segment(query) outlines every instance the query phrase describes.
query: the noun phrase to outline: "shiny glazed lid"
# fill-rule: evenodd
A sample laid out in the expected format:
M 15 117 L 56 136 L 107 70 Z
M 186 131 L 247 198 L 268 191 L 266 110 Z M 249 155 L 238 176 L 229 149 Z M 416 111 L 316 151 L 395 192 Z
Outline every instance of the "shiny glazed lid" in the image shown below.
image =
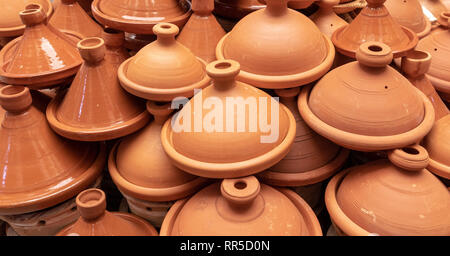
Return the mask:
M 320 32 L 313 22 L 301 13 L 288 8 L 286 0 L 268 0 L 266 8 L 251 13 L 237 23 L 231 32 L 224 36 L 218 44 L 216 50 L 216 59 L 232 59 L 240 63 L 242 69 L 237 79 L 258 87 L 275 89 L 296 87 L 317 80 L 329 70 L 334 60 L 335 52 L 330 39 Z
M 416 88 L 403 76 L 388 65 L 392 60 L 392 53 L 387 45 L 376 42 L 368 42 L 361 45 L 356 57 L 358 61 L 349 63 L 333 70 L 323 77 L 313 88 L 309 87 L 302 90 L 298 103 L 299 110 L 306 123 L 314 130 L 323 136 L 346 148 L 362 151 L 370 151 L 383 150 L 407 146 L 420 140 L 431 130 L 435 117 L 433 106 L 426 96 Z
M 410 29 L 417 34 L 418 38 L 422 38 L 429 34 L 431 30 L 431 23 L 429 19 L 427 19 L 423 13 L 422 7 L 418 0 L 399 1 L 397 0 L 387 0 L 384 4 L 393 18 L 402 26 L 406 27 Z
M 286 189 L 276 189 L 264 184 L 260 184 L 254 176 L 232 179 L 226 179 L 221 182 L 210 185 L 188 199 L 180 200 L 171 207 L 162 225 L 160 235 L 165 236 L 187 236 L 191 235 L 200 236 L 222 235 L 243 236 L 318 236 L 322 235 L 320 225 L 313 211 L 301 197 L 294 192 Z
M 287 108 L 262 91 L 254 87 L 234 80 L 240 70 L 238 62 L 230 60 L 223 60 L 210 63 L 207 67 L 208 74 L 213 80 L 213 84 L 195 95 L 183 108 L 178 114 L 166 122 L 162 130 L 161 138 L 164 149 L 175 165 L 181 169 L 197 176 L 215 178 L 226 178 L 241 177 L 259 172 L 275 164 L 287 154 L 294 140 L 296 130 L 295 119 Z

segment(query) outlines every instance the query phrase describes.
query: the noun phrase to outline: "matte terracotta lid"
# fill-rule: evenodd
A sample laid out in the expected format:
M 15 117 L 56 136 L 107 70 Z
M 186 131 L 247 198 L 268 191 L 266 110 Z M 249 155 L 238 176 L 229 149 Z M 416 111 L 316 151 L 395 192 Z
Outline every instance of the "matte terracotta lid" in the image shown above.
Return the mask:
M 367 0 L 368 4 L 350 24 L 337 30 L 333 33 L 332 40 L 338 51 L 343 54 L 350 57 L 355 58 L 356 52 L 361 44 L 370 41 L 378 41 L 386 44 L 391 48 L 395 58 L 403 56 L 417 45 L 418 37 L 414 32 L 409 29 L 398 24 L 390 14 L 387 9 L 383 4 L 386 0 Z
M 313 22 L 301 13 L 288 8 L 286 0 L 268 0 L 267 8 L 251 13 L 237 23 L 231 32 L 224 36 L 218 44 L 216 50 L 216 59 L 232 59 L 238 61 L 241 65 L 242 69 L 237 79 L 258 87 L 275 89 L 296 87 L 317 80 L 329 70 L 335 57 L 335 51 L 330 39 L 320 32 Z
M 0 68 L 0 80 L 4 83 L 9 84 L 26 85 L 34 89 L 40 89 L 46 87 L 50 87 L 75 74 L 82 62 L 80 55 L 69 38 L 61 32 L 46 23 L 47 17 L 41 5 L 36 4 L 30 4 L 20 14 L 22 21 L 26 26 L 24 34 L 21 40 L 17 44 L 16 48 L 9 62 L 4 63 Z M 4 54 L 4 49 L 1 50 L 0 55 Z M 1 56 L 0 59 L 5 59 Z
M 161 22 L 171 23 L 181 28 L 185 24 L 192 12 L 190 2 L 186 0 L 155 0 L 151 1 L 143 0 L 94 0 L 91 6 L 93 14 L 96 20 L 105 26 L 131 33 L 142 34 L 153 34 L 153 26 Z
M 306 123 L 314 130 L 323 136 L 346 148 L 362 151 L 375 151 L 403 147 L 419 141 L 431 130 L 435 117 L 433 106 L 426 96 L 416 88 L 403 76 L 388 65 L 392 60 L 392 53 L 388 45 L 376 42 L 368 42 L 361 45 L 356 57 L 358 61 L 349 63 L 333 70 L 323 77 L 313 88 L 309 87 L 302 90 L 298 103 L 299 110 Z
M 419 38 L 425 37 L 431 30 L 431 23 L 429 19 L 427 19 L 423 13 L 422 7 L 418 0 L 398 1 L 400 0 L 386 0 L 385 5 L 391 15 L 400 25 L 408 28 L 415 32 Z
M 213 85 L 206 88 L 192 98 L 182 109 L 178 114 L 166 122 L 162 130 L 161 137 L 164 149 L 175 165 L 181 169 L 198 176 L 216 178 L 228 178 L 241 177 L 259 172 L 273 165 L 282 159 L 288 152 L 294 140 L 296 129 L 294 117 L 287 108 L 272 98 L 266 93 L 254 87 L 234 80 L 240 70 L 239 63 L 231 60 L 223 60 L 210 63 L 207 67 L 208 74 L 213 80 Z M 216 102 L 211 106 L 211 102 Z M 265 123 L 271 127 L 266 127 Z M 235 107 L 236 105 L 244 108 Z
M 429 134 L 424 138 L 423 143 L 429 153 L 430 157 L 430 161 L 429 170 L 437 175 L 446 179 L 450 180 L 450 157 L 449 159 L 450 151 L 450 115 L 447 115 L 436 122 L 433 128 Z
M 0 129 L 0 154 L 4 157 L 0 163 L 1 169 L 0 202 L 0 214 L 18 214 L 35 211 L 50 207 L 73 197 L 92 183 L 102 171 L 106 156 L 105 147 L 97 144 L 90 144 L 66 140 L 56 135 L 50 128 L 41 110 L 31 105 L 32 99 L 28 88 L 21 86 L 5 86 L 0 91 L 0 105 L 7 111 Z
M 390 162 L 386 160 L 379 160 L 351 168 L 340 173 L 331 180 L 326 189 L 325 200 L 328 211 L 334 224 L 347 235 L 380 235 L 384 236 L 391 235 L 395 236 L 404 235 L 441 235 L 446 236 L 450 235 L 450 194 L 446 186 L 435 176 L 425 169 L 428 164 L 428 155 L 425 149 L 417 145 L 402 149 L 393 150 L 389 154 Z
M 283 189 L 276 189 L 264 184 L 260 184 L 254 176 L 244 178 L 232 179 L 226 179 L 221 182 L 210 185 L 188 199 L 180 200 L 171 207 L 162 225 L 160 235 L 165 236 L 217 236 L 221 235 L 230 236 L 322 236 L 320 225 L 313 211 L 301 197 L 291 190 Z
M 173 110 L 170 104 L 160 104 L 150 101 L 146 103 L 148 111 L 154 116 L 155 120 L 138 132 L 127 137 L 115 145 L 109 156 L 108 167 L 111 177 L 118 188 L 121 192 L 129 196 L 140 199 L 150 201 L 168 201 L 177 200 L 188 196 L 196 192 L 202 187 L 207 184 L 207 180 L 203 178 L 197 177 L 182 171 L 174 166 L 163 150 L 161 143 L 161 130 L 163 125 Z
M 134 56 L 125 61 L 120 67 L 118 73 L 120 82 L 123 88 L 133 95 L 150 100 L 159 101 L 169 101 L 178 96 L 191 97 L 194 93 L 194 89 L 202 88 L 208 85 L 210 80 L 206 73 L 205 69 L 206 63 L 202 60 L 194 55 L 190 50 L 175 40 L 175 37 L 179 31 L 178 27 L 172 24 L 166 23 L 159 23 L 154 27 L 154 31 L 157 36 L 157 40 L 149 44 L 143 48 Z
M 53 11 L 53 7 L 50 0 L 0 0 L 0 6 L 2 7 L 0 10 L 0 37 L 14 37 L 23 34 L 25 27 L 20 18 L 19 13 L 24 10 L 26 6 L 32 3 L 36 3 L 41 5 L 46 12 L 47 16 L 51 15 Z
M 65 228 L 58 233 L 57 236 L 157 236 L 158 234 L 154 227 L 143 219 L 132 214 L 119 212 L 110 212 L 106 210 L 106 198 L 105 194 L 102 190 L 93 188 L 85 190 L 78 195 L 76 199 L 77 209 L 81 216 L 75 223 Z
M 319 29 L 319 30 L 330 38 L 335 30 L 339 28 L 348 24 L 347 22 L 340 17 L 334 12 L 333 7 L 339 4 L 339 0 L 321 0 L 316 3 L 320 7 L 318 11 L 313 14 L 310 18 L 316 25 Z

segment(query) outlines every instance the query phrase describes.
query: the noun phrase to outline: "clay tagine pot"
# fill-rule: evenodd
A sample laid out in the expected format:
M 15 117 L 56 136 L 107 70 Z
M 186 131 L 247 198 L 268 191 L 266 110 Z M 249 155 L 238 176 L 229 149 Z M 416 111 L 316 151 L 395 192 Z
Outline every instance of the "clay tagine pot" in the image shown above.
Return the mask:
M 261 10 L 256 11 L 248 15 L 237 23 L 233 30 L 221 39 L 216 48 L 216 59 L 232 59 L 239 62 L 242 69 L 237 80 L 262 88 L 278 89 L 295 87 L 309 83 L 318 79 L 330 69 L 335 56 L 335 51 L 330 39 L 326 36 L 304 15 L 287 7 L 287 0 L 267 0 L 267 7 Z
M 85 37 L 94 37 L 101 36 L 102 29 L 83 9 L 79 4 L 77 0 L 60 0 L 60 3 L 52 16 L 49 21 L 50 24 L 59 29 L 66 30 L 70 30 L 75 31 L 81 34 Z
M 141 0 L 94 0 L 92 4 L 92 12 L 96 20 L 106 27 L 110 27 L 119 30 L 131 33 L 142 34 L 153 34 L 153 26 L 159 23 L 164 22 L 173 24 L 181 28 L 187 21 L 192 12 L 190 2 L 186 0 L 155 0 L 151 1 Z
M 394 150 L 389 153 L 389 160 L 379 160 L 363 165 L 353 167 L 338 174 L 330 181 L 326 189 L 325 200 L 332 221 L 339 235 L 360 236 L 375 235 L 388 236 L 413 235 L 417 236 L 430 235 L 439 235 L 446 236 L 450 235 L 450 219 L 447 215 L 450 211 L 450 194 L 446 186 L 438 180 L 435 176 L 425 169 L 428 164 L 428 155 L 425 149 L 416 145 L 407 148 Z
M 333 9 L 333 6 L 336 6 L 339 2 L 339 0 L 320 0 L 317 4 L 319 5 L 320 9 L 309 18 L 315 23 L 319 30 L 330 38 L 335 30 L 339 28 L 348 24 L 348 23 L 336 14 Z
M 181 200 L 172 206 L 161 227 L 160 235 L 165 236 L 224 236 L 268 236 L 321 236 L 322 232 L 316 216 L 308 204 L 293 191 L 285 189 L 276 189 L 264 184 L 260 184 L 254 176 L 224 180 L 208 186 L 188 199 Z
M 105 45 L 104 40 L 96 37 L 84 39 L 78 43 L 78 48 L 82 57 L 84 62 L 67 92 L 68 93 L 58 95 L 49 105 L 46 112 L 48 120 L 53 130 L 62 136 L 73 140 L 84 141 L 99 141 L 110 140 L 130 134 L 145 126 L 149 120 L 148 112 L 146 111 L 144 102 L 129 94 L 121 88 L 117 76 L 118 63 L 110 63 L 105 57 L 107 51 Z
M 185 171 L 201 177 L 217 178 L 229 178 L 240 177 L 257 173 L 272 166 L 282 159 L 289 151 L 295 137 L 296 129 L 295 119 L 290 111 L 283 105 L 279 103 L 264 92 L 247 84 L 235 80 L 240 70 L 239 63 L 232 60 L 224 60 L 211 62 L 207 67 L 207 73 L 213 80 L 213 84 L 195 95 L 182 109 L 178 114 L 166 122 L 161 133 L 162 146 L 175 166 Z M 234 107 L 235 104 L 244 108 Z M 266 120 L 272 120 L 271 125 Z M 214 106 L 210 105 L 213 100 Z M 245 111 L 248 106 L 249 111 Z
M 225 34 L 224 30 L 211 12 L 214 10 L 214 0 L 192 0 L 192 9 L 194 12 L 177 38 L 177 41 L 181 43 L 191 50 L 195 55 L 201 58 L 207 63 L 216 60 L 215 51 L 216 46 L 219 41 Z
M 175 37 L 179 31 L 178 27 L 172 24 L 166 23 L 158 23 L 154 28 L 154 32 L 157 36 L 157 40 L 141 49 L 138 53 L 121 64 L 118 71 L 118 77 L 123 88 L 133 95 L 150 100 L 159 101 L 170 101 L 176 97 L 180 96 L 191 97 L 194 93 L 194 89 L 198 89 L 203 88 L 209 84 L 210 79 L 206 74 L 205 68 L 206 64 L 203 60 L 197 57 L 187 48 L 175 40 Z
M 408 28 L 415 32 L 419 38 L 422 38 L 429 34 L 431 30 L 431 23 L 429 19 L 427 19 L 423 13 L 422 7 L 418 0 L 399 1 L 397 0 L 387 0 L 384 5 L 388 10 L 391 15 L 400 25 Z
M 87 189 L 79 194 L 76 198 L 77 209 L 81 216 L 74 224 L 65 228 L 56 235 L 61 236 L 157 236 L 158 234 L 154 227 L 139 217 L 128 213 L 114 212 L 110 212 L 106 210 L 106 197 L 104 192 L 99 189 Z
M 94 0 L 77 0 L 78 4 L 83 8 L 85 12 L 91 16 L 92 16 L 91 5 L 93 1 Z M 52 0 L 53 6 L 55 10 L 60 6 L 61 2 L 61 0 Z
M 103 168 L 106 156 L 104 144 L 90 144 L 66 140 L 56 135 L 50 128 L 41 110 L 33 106 L 31 95 L 28 88 L 21 86 L 5 86 L 0 91 L 0 104 L 6 111 L 0 130 L 0 154 L 6 157 L 0 162 L 3 180 L 0 189 L 0 214 L 4 215 L 19 214 L 41 210 L 55 205 L 73 197 L 92 183 L 99 175 Z
M 433 106 L 426 96 L 416 88 L 405 78 L 388 64 L 392 62 L 393 55 L 388 45 L 377 42 L 368 42 L 361 45 L 356 54 L 357 61 L 346 64 L 333 70 L 326 75 L 315 85 L 313 89 L 309 86 L 303 89 L 298 100 L 298 106 L 301 114 L 306 123 L 316 132 L 341 146 L 358 151 L 374 151 L 398 148 L 419 142 L 432 128 L 435 117 Z
M 40 89 L 60 84 L 75 74 L 82 62 L 81 58 L 73 43 L 66 35 L 47 23 L 47 17 L 42 6 L 35 4 L 30 4 L 20 14 L 22 21 L 26 26 L 24 33 L 17 45 L 12 55 L 0 68 L 0 81 L 6 84 L 25 85 L 34 89 Z M 5 60 L 5 54 L 9 48 L 7 44 L 0 52 L 0 60 Z
M 367 0 L 368 4 L 350 24 L 340 28 L 333 33 L 332 40 L 337 50 L 344 55 L 354 58 L 357 50 L 362 43 L 369 41 L 377 41 L 387 44 L 392 50 L 394 58 L 401 57 L 416 46 L 418 42 L 418 36 L 410 29 L 402 26 L 390 15 L 382 0 Z
M 104 40 L 106 48 L 105 60 L 114 65 L 118 68 L 124 61 L 130 57 L 130 55 L 125 47 L 125 43 L 124 32 L 120 31 L 110 28 L 105 28 L 101 34 L 101 38 Z

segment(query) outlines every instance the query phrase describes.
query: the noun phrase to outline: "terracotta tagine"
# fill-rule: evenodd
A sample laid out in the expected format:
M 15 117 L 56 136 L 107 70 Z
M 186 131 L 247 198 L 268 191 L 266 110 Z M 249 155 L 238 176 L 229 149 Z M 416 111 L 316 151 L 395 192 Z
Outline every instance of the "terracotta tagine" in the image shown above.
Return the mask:
M 389 154 L 389 160 L 379 160 L 363 165 L 353 167 L 336 175 L 329 183 L 326 190 L 325 201 L 332 221 L 339 235 L 359 236 L 376 235 L 387 236 L 414 235 L 412 236 L 439 235 L 446 236 L 450 235 L 450 219 L 448 215 L 450 211 L 450 194 L 446 186 L 427 170 L 428 160 L 428 155 L 425 149 L 417 145 L 406 148 L 393 150 Z
M 391 15 L 400 25 L 408 28 L 415 32 L 419 38 L 422 38 L 429 34 L 431 30 L 431 23 L 429 19 L 427 19 L 423 13 L 422 7 L 418 0 L 409 0 L 405 1 L 393 0 L 386 0 L 385 5 Z
M 87 189 L 79 194 L 76 198 L 77 209 L 81 217 L 72 225 L 65 228 L 56 235 L 61 236 L 157 236 L 158 234 L 154 227 L 152 226 L 144 220 L 134 215 L 128 213 L 114 212 L 110 212 L 106 210 L 106 197 L 104 192 L 99 189 Z
M 441 0 L 419 0 L 420 4 L 422 5 L 424 9 L 430 12 L 435 17 L 433 18 L 438 18 L 442 12 L 448 11 L 448 10 Z
M 272 166 L 282 159 L 289 151 L 295 137 L 296 129 L 295 119 L 289 110 L 264 92 L 247 84 L 235 80 L 240 70 L 239 63 L 232 60 L 224 60 L 211 62 L 207 67 L 207 73 L 213 80 L 213 84 L 195 95 L 182 109 L 178 114 L 166 122 L 161 133 L 162 144 L 165 151 L 176 167 L 200 177 L 219 178 L 229 178 L 240 177 L 257 173 Z
M 340 28 L 333 33 L 332 40 L 337 50 L 344 55 L 354 58 L 357 50 L 362 43 L 369 41 L 378 41 L 386 44 L 391 48 L 395 58 L 403 56 L 417 45 L 418 39 L 417 35 L 410 29 L 402 26 L 390 15 L 383 3 L 386 1 L 376 0 L 367 0 L 368 5 L 360 13 L 349 25 Z
M 0 154 L 5 156 L 0 163 L 2 180 L 0 188 L 0 215 L 18 214 L 36 211 L 50 207 L 69 199 L 91 184 L 99 175 L 104 165 L 105 155 L 105 147 L 101 144 L 89 144 L 65 140 L 53 133 L 48 125 L 44 115 L 41 110 L 31 105 L 32 103 L 31 95 L 28 88 L 21 86 L 5 86 L 0 91 L 0 104 L 6 111 L 0 130 Z
M 105 45 L 104 40 L 96 37 L 84 39 L 78 43 L 78 48 L 82 57 L 84 62 L 67 92 L 63 95 L 61 92 L 49 105 L 47 109 L 47 118 L 53 130 L 62 136 L 73 140 L 84 141 L 99 141 L 110 140 L 130 134 L 138 130 L 147 124 L 149 120 L 149 116 L 145 108 L 144 102 L 129 94 L 121 88 L 117 76 L 118 63 L 111 63 L 105 57 L 107 51 Z
M 339 28 L 348 24 L 348 23 L 336 14 L 333 10 L 333 6 L 336 6 L 339 2 L 339 0 L 320 0 L 317 4 L 319 5 L 320 9 L 309 18 L 315 23 L 319 30 L 330 38 L 335 30 Z
M 101 38 L 104 40 L 106 49 L 105 60 L 114 65 L 118 68 L 124 61 L 130 57 L 130 55 L 124 46 L 125 44 L 124 32 L 120 31 L 110 28 L 105 28 L 101 34 Z
M 161 227 L 160 235 L 165 236 L 257 236 L 321 236 L 322 232 L 317 218 L 312 210 L 302 198 L 289 189 L 276 189 L 264 184 L 260 184 L 254 176 L 241 178 L 224 180 L 208 186 L 188 199 L 181 200 L 172 206 Z
M 91 5 L 93 1 L 94 0 L 77 0 L 78 4 L 82 7 L 85 12 L 91 16 L 92 16 Z M 52 0 L 53 6 L 55 10 L 58 8 L 61 3 L 61 0 Z
M 300 13 L 288 8 L 286 0 L 267 0 L 267 8 L 251 13 L 237 23 L 233 30 L 221 39 L 216 48 L 216 58 L 221 59 L 232 59 L 239 62 L 242 68 L 238 80 L 258 87 L 276 89 L 295 87 L 309 83 L 318 79 L 330 69 L 335 56 L 334 48 L 329 38 L 324 35 L 307 17 Z
M 187 48 L 175 40 L 175 37 L 179 31 L 178 27 L 172 24 L 166 23 L 159 23 L 154 28 L 154 32 L 157 36 L 157 40 L 143 48 L 134 56 L 122 63 L 118 71 L 118 77 L 123 88 L 133 95 L 150 100 L 159 101 L 169 101 L 178 96 L 191 97 L 194 93 L 194 89 L 199 89 L 208 85 L 210 80 L 205 71 L 206 62 L 196 56 Z
M 41 89 L 47 87 L 51 87 L 60 84 L 77 72 L 82 60 L 72 41 L 64 34 L 46 22 L 47 17 L 41 5 L 31 4 L 23 11 L 19 13 L 23 23 L 27 25 L 23 36 L 18 43 L 10 59 L 2 64 L 0 68 L 0 81 L 6 84 L 25 85 L 34 89 Z M 5 54 L 9 48 L 7 44 L 0 52 L 0 59 L 5 60 Z
M 425 95 L 416 88 L 405 78 L 388 64 L 392 62 L 393 55 L 388 45 L 377 42 L 368 42 L 361 45 L 356 54 L 357 61 L 346 64 L 333 70 L 326 75 L 315 85 L 313 89 L 309 86 L 303 89 L 298 100 L 298 106 L 301 114 L 306 123 L 316 132 L 341 146 L 358 151 L 376 151 L 403 147 L 420 141 L 432 128 L 435 116 L 432 104 Z
M 60 0 L 61 2 L 51 18 L 50 17 L 49 23 L 55 27 L 59 29 L 66 30 L 72 30 L 77 32 L 81 34 L 85 37 L 90 37 L 101 36 L 102 29 L 81 7 L 78 2 L 78 0 Z
M 225 34 L 224 30 L 217 21 L 213 14 L 211 13 L 214 8 L 214 0 L 192 0 L 192 9 L 194 12 L 179 35 L 177 41 L 181 43 L 191 50 L 195 55 L 201 58 L 207 63 L 216 60 L 215 51 L 216 46 L 219 41 Z
M 190 2 L 186 0 L 155 0 L 151 1 L 141 0 L 94 0 L 92 4 L 92 12 L 96 20 L 105 26 L 127 32 L 139 34 L 152 34 L 154 25 L 163 22 L 171 23 L 181 28 L 187 21 L 192 12 Z

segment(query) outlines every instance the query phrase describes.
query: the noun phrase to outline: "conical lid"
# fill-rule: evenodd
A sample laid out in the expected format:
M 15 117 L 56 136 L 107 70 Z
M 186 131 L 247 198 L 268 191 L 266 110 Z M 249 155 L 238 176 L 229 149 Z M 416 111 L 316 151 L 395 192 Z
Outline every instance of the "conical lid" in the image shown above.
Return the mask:
M 333 7 L 339 4 L 339 0 L 320 0 L 317 4 L 319 5 L 320 9 L 309 18 L 314 22 L 321 32 L 331 38 L 333 33 L 339 28 L 344 26 L 348 24 L 347 22 L 340 17 L 334 12 Z
M 26 85 L 36 89 L 47 87 L 60 83 L 62 79 L 67 78 L 75 74 L 82 62 L 82 60 L 72 41 L 65 35 L 50 25 L 46 24 L 47 17 L 41 5 L 31 4 L 24 11 L 20 12 L 20 16 L 23 22 L 26 26 L 22 39 L 17 44 L 16 49 L 10 61 L 3 64 L 0 70 L 0 80 L 7 84 Z
M 175 40 L 175 37 L 179 31 L 178 27 L 172 24 L 166 23 L 160 23 L 154 27 L 154 31 L 157 36 L 157 40 L 149 44 L 143 48 L 134 56 L 123 63 L 119 69 L 119 79 L 123 88 L 132 94 L 142 98 L 158 101 L 169 101 L 178 96 L 182 96 L 191 97 L 194 93 L 194 89 L 202 88 L 208 85 L 210 80 L 207 76 L 205 69 L 206 64 L 202 59 L 198 58 L 187 48 Z
M 350 24 L 344 27 L 342 27 L 333 33 L 332 40 L 338 51 L 343 54 L 350 57 L 355 58 L 355 54 L 361 44 L 370 41 L 378 41 L 386 44 L 391 48 L 395 58 L 403 56 L 417 45 L 418 39 L 417 35 L 409 29 L 398 24 L 384 5 L 385 0 L 367 0 L 368 4 Z
M 129 196 L 149 201 L 169 201 L 181 199 L 197 191 L 206 184 L 207 180 L 203 178 L 197 177 L 182 171 L 174 166 L 163 150 L 161 143 L 161 130 L 164 123 L 168 118 L 173 109 L 170 108 L 170 104 L 160 104 L 150 101 L 147 104 L 147 109 L 155 117 L 154 121 L 140 131 L 125 138 L 116 145 L 110 154 L 108 165 L 111 176 L 119 190 Z
M 195 55 L 201 58 L 207 63 L 216 60 L 215 51 L 218 42 L 225 34 L 224 30 L 211 12 L 214 10 L 214 0 L 193 0 L 192 4 L 192 8 L 194 12 L 177 38 L 177 41 L 181 43 L 191 50 Z
M 431 23 L 429 19 L 427 19 L 423 13 L 422 7 L 418 0 L 401 1 L 395 0 L 386 0 L 385 5 L 392 17 L 402 26 L 406 27 L 410 29 L 417 34 L 419 38 L 421 38 L 429 34 L 431 30 Z
M 244 178 L 232 179 L 226 179 L 219 183 L 213 184 L 205 188 L 190 198 L 178 202 L 172 206 L 165 218 L 161 228 L 161 235 L 168 236 L 216 236 L 220 235 L 231 236 L 322 236 L 320 225 L 313 211 L 302 198 L 292 191 L 283 189 L 279 190 L 264 184 L 260 184 L 254 176 Z
M 81 34 L 85 37 L 101 36 L 102 28 L 94 21 L 90 17 L 81 7 L 78 3 L 78 0 L 62 0 L 55 12 L 50 19 L 49 23 L 55 27 L 62 30 L 70 30 L 75 31 Z
M 288 152 L 294 140 L 296 128 L 294 118 L 288 109 L 264 92 L 247 84 L 234 81 L 240 70 L 238 62 L 230 60 L 210 62 L 207 67 L 208 74 L 213 80 L 213 85 L 206 88 L 199 92 L 183 107 L 181 111 L 164 125 L 161 136 L 164 149 L 175 165 L 183 170 L 202 177 L 220 178 L 241 177 L 259 172 L 273 165 L 282 159 Z
M 153 34 L 152 27 L 158 23 L 163 22 L 171 23 L 177 26 L 182 27 L 186 22 L 191 14 L 191 5 L 189 1 L 185 0 L 154 0 L 150 1 L 144 0 L 95 0 L 92 4 L 92 12 L 96 20 L 105 26 L 117 29 L 122 31 L 139 34 Z
M 124 32 L 120 31 L 110 28 L 105 28 L 101 34 L 101 38 L 105 41 L 106 51 L 105 59 L 110 63 L 117 66 L 117 68 L 127 59 L 131 56 L 125 48 L 125 37 Z
M 31 105 L 31 96 L 28 88 L 20 86 L 7 86 L 0 89 L 0 103 L 7 112 L 4 117 L 0 131 L 0 154 L 4 157 L 0 164 L 2 181 L 0 188 L 0 214 L 18 214 L 35 211 L 53 206 L 74 196 L 92 183 L 100 173 L 104 165 L 105 155 L 105 148 L 95 144 L 88 144 L 66 140 L 56 135 L 49 127 L 43 113 L 37 108 Z
M 95 37 L 84 39 L 78 43 L 78 48 L 84 61 L 73 82 L 65 95 L 60 94 L 49 106 L 47 112 L 47 117 L 52 128 L 59 134 L 70 139 L 82 141 L 98 141 L 109 140 L 124 136 L 134 132 L 143 127 L 149 120 L 149 116 L 145 108 L 144 102 L 129 94 L 121 88 L 117 76 L 117 64 L 110 63 L 105 58 L 106 48 L 103 39 Z
M 218 59 L 233 59 L 240 63 L 242 70 L 238 78 L 239 80 L 258 87 L 274 89 L 295 87 L 309 83 L 318 79 L 328 71 L 333 63 L 335 52 L 330 39 L 320 32 L 313 22 L 301 13 L 288 8 L 286 0 L 268 0 L 266 8 L 249 14 L 235 25 L 232 31 L 222 38 L 217 46 L 216 55 Z
M 446 186 L 425 168 L 428 164 L 428 156 L 426 150 L 419 146 L 413 146 L 408 148 L 395 150 L 388 155 L 393 165 L 387 160 L 379 160 L 351 168 L 334 177 L 327 187 L 326 194 L 326 204 L 332 220 L 346 235 L 362 235 L 375 234 L 384 236 L 391 235 L 397 236 L 402 235 L 441 235 L 446 236 L 450 235 L 450 194 Z
M 401 147 L 417 142 L 431 130 L 435 117 L 433 106 L 426 96 L 417 89 L 405 78 L 399 73 L 388 65 L 392 60 L 392 53 L 388 45 L 376 42 L 368 42 L 361 45 L 356 57 L 358 61 L 349 63 L 333 70 L 323 77 L 314 87 L 311 92 L 311 87 L 304 89 L 299 98 L 299 107 L 301 115 L 310 127 L 320 134 L 340 145 L 354 150 L 367 151 L 383 150 Z
M 234 20 L 239 20 L 248 14 L 252 12 L 260 9 L 265 8 L 265 4 L 257 0 L 214 0 L 215 4 L 214 13 L 222 17 Z
M 15 1 L 7 0 L 0 0 L 0 6 L 2 6 L 0 13 L 0 37 L 14 37 L 23 34 L 25 27 L 18 13 L 25 9 L 26 6 L 32 3 L 36 3 L 42 5 L 48 17 L 53 13 L 53 8 L 50 0 L 13 0 Z
M 77 209 L 81 216 L 76 222 L 60 231 L 57 235 L 60 236 L 157 236 L 158 234 L 154 227 L 144 220 L 139 217 L 128 213 L 114 212 L 110 212 L 106 210 L 106 197 L 104 192 L 99 189 L 87 189 L 79 194 L 76 199 Z

